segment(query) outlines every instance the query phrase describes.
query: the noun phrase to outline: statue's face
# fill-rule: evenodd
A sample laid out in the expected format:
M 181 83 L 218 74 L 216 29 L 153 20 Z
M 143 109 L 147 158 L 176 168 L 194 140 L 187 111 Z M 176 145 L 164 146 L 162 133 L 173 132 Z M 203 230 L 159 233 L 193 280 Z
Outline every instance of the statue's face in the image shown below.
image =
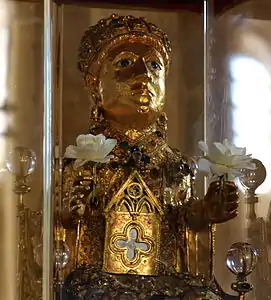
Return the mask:
M 128 128 L 142 128 L 155 122 L 164 105 L 165 87 L 165 67 L 163 59 L 159 52 L 152 47 L 144 44 L 134 43 L 128 43 L 118 46 L 110 50 L 102 65 L 99 78 L 99 92 L 101 96 L 104 112 L 105 119 L 117 126 Z

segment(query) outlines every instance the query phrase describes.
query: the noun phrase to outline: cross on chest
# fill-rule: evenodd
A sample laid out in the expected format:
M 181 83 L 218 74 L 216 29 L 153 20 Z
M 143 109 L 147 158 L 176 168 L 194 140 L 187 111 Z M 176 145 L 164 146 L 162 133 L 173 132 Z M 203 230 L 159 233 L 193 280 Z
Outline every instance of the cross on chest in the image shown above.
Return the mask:
M 124 240 L 125 239 L 121 239 L 117 240 L 117 246 L 124 249 L 126 248 L 127 250 L 127 259 L 131 261 L 135 259 L 139 250 L 145 252 L 149 250 L 149 244 L 141 241 L 138 241 L 138 230 L 135 228 L 131 228 L 128 232 L 128 239 Z

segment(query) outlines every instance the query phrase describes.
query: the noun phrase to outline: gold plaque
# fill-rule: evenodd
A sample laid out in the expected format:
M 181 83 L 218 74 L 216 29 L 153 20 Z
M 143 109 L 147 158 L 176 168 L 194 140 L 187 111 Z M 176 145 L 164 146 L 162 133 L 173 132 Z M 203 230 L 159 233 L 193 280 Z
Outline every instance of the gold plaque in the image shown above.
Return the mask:
M 137 171 L 131 174 L 131 175 L 118 192 L 111 200 L 105 209 L 106 221 L 105 252 L 104 250 L 104 271 L 111 273 L 124 274 L 129 273 L 143 275 L 153 275 L 157 273 L 157 261 L 159 257 L 160 243 L 160 238 L 161 216 L 163 212 L 160 204 L 149 189 Z

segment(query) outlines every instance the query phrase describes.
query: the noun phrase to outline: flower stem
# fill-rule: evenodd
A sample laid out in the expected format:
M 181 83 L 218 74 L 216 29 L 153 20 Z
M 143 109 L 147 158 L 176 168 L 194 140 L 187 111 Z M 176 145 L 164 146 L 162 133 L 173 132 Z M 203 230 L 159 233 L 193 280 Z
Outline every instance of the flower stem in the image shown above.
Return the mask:
M 96 203 L 95 202 L 96 192 L 97 176 L 97 165 L 95 162 L 92 169 L 93 173 L 93 184 L 92 197 L 91 195 L 92 199 L 92 204 Z M 92 212 L 93 214 L 93 209 Z

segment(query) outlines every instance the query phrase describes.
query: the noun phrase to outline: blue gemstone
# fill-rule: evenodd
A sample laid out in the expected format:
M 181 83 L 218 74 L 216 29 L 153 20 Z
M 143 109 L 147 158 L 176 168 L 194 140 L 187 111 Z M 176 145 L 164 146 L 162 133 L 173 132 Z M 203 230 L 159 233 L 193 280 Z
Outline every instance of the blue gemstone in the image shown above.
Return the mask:
M 249 283 L 245 282 L 241 283 L 239 283 L 238 286 L 239 289 L 246 291 L 246 290 L 250 290 L 251 287 Z
M 116 19 L 112 19 L 111 23 L 114 25 L 118 23 L 119 22 L 119 18 L 114 18 Z
M 118 17 L 117 19 L 113 19 L 111 22 L 112 25 L 114 25 L 112 26 L 116 28 L 121 27 L 124 25 L 122 24 L 120 19 Z
M 241 292 L 246 293 L 250 291 L 251 289 L 251 285 L 247 282 L 236 282 L 238 283 L 233 283 L 232 285 L 232 289 L 240 293 Z

